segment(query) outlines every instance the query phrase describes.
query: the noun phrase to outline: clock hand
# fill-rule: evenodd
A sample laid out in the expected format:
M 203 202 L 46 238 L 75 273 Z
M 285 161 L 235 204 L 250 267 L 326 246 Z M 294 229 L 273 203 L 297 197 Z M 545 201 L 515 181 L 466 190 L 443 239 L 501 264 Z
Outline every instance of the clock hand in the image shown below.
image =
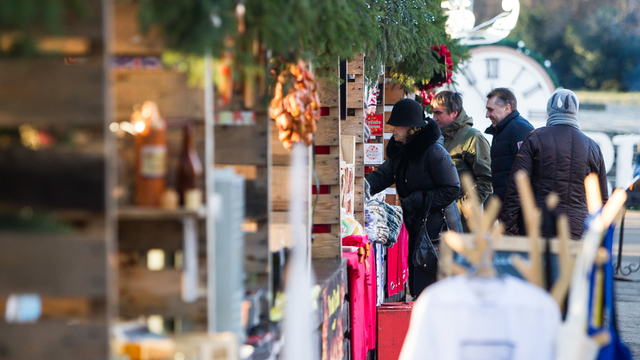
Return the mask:
M 466 67 L 462 69 L 461 68 L 462 73 L 465 77 L 469 84 L 473 87 L 480 97 L 482 99 L 484 99 L 484 95 L 476 85 L 476 80 L 470 70 Z

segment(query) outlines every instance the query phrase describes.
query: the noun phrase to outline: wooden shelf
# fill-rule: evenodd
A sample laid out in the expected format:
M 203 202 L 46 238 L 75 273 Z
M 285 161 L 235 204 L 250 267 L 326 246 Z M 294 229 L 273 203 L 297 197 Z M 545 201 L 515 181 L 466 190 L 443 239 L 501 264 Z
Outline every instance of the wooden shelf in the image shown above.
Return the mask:
M 195 211 L 181 208 L 174 210 L 169 210 L 154 208 L 135 207 L 131 206 L 132 207 L 120 207 L 117 212 L 118 219 L 123 220 L 179 220 L 188 217 L 194 217 L 200 219 L 206 219 L 206 207 L 202 206 L 199 210 Z

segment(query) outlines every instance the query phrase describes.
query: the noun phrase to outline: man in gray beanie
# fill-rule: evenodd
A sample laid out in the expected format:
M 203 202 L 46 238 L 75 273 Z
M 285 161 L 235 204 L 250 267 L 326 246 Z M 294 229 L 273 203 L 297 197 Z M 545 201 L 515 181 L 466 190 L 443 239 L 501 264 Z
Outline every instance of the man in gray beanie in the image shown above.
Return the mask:
M 575 93 L 566 89 L 558 89 L 551 96 L 547 104 L 548 119 L 546 126 L 532 131 L 525 139 L 518 153 L 511 172 L 504 203 L 499 218 L 504 224 L 507 233 L 513 235 L 523 235 L 525 229 L 519 228 L 520 201 L 515 182 L 515 174 L 519 171 L 524 171 L 530 178 L 537 206 L 543 208 L 546 197 L 552 192 L 558 193 L 560 200 L 556 208 L 556 214 L 566 214 L 569 218 L 571 237 L 576 240 L 581 238 L 584 228 L 584 221 L 588 214 L 584 182 L 587 175 L 594 173 L 598 174 L 603 204 L 608 199 L 608 190 L 604 160 L 598 145 L 580 131 L 577 118 L 579 102 Z M 550 229 L 543 229 L 542 235 L 546 237 L 556 236 L 555 223 Z

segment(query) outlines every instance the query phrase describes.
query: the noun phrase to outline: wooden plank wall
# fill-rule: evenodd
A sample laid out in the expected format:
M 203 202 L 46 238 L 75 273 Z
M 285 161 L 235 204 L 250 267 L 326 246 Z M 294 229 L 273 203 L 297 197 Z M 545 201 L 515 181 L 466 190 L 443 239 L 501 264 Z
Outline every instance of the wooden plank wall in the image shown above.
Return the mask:
M 118 226 L 119 269 L 118 278 L 118 316 L 124 320 L 136 319 L 141 316 L 162 315 L 167 321 L 177 317 L 203 330 L 206 326 L 206 299 L 202 298 L 193 303 L 185 303 L 181 296 L 181 269 L 175 266 L 174 257 L 183 250 L 183 228 L 181 219 L 177 217 L 172 219 L 120 219 Z M 167 131 L 168 164 L 167 185 L 175 188 L 175 175 L 182 144 L 182 119 L 196 122 L 195 138 L 201 162 L 204 162 L 204 101 L 201 89 L 188 87 L 186 75 L 173 69 L 157 68 L 112 68 L 110 75 L 113 83 L 114 104 L 113 121 L 128 121 L 133 110 L 148 100 L 156 102 L 162 115 L 170 122 Z M 164 49 L 159 34 L 153 29 L 147 34 L 139 33 L 138 12 L 139 4 L 128 2 L 113 2 L 114 37 L 109 45 L 115 58 L 137 57 L 160 57 Z M 121 161 L 118 177 L 119 187 L 124 189 L 129 198 L 120 200 L 120 205 L 132 205 L 133 186 L 135 179 L 135 155 L 132 136 L 128 135 L 118 140 L 118 150 Z M 152 249 L 164 250 L 166 267 L 158 272 L 146 268 L 146 253 Z M 206 255 L 206 228 L 203 220 L 198 220 L 199 256 L 204 260 Z M 205 261 L 198 263 L 203 273 Z
M 232 167 L 236 173 L 245 178 L 245 227 L 245 270 L 255 285 L 267 287 L 268 260 L 269 256 L 268 235 L 269 222 L 268 217 L 268 195 L 269 173 L 268 168 L 269 126 L 272 122 L 264 110 L 255 110 L 256 120 L 256 125 L 237 126 L 215 125 L 215 161 L 216 167 Z
M 319 85 L 319 91 L 321 106 L 321 116 L 318 125 L 318 130 L 315 139 L 316 152 L 315 161 L 315 169 L 320 187 L 320 192 L 317 196 L 318 200 L 313 220 L 315 226 L 314 239 L 312 250 L 312 258 L 332 258 L 341 257 L 341 247 L 340 224 L 341 220 L 340 209 L 340 140 L 341 128 L 344 122 L 340 121 L 339 85 L 330 80 L 322 80 Z M 312 201 L 316 200 L 316 195 L 312 195 Z M 315 192 L 315 183 L 311 185 Z
M 365 120 L 365 115 L 364 111 L 366 99 L 365 98 L 364 71 L 364 54 L 359 54 L 353 60 L 347 63 L 347 119 L 343 123 L 341 135 L 351 135 L 356 137 L 355 176 L 355 219 L 364 225 L 364 141 L 363 137 Z
M 270 149 L 269 155 L 271 165 L 269 169 L 269 191 L 270 195 L 269 208 L 269 229 L 268 233 L 269 237 L 268 247 L 270 252 L 276 252 L 286 248 L 290 249 L 293 245 L 291 234 L 291 228 L 289 224 L 290 176 L 291 152 L 285 149 L 278 137 L 278 130 L 274 121 L 269 121 L 270 143 L 269 147 Z M 302 215 L 307 219 L 306 224 L 307 229 L 311 227 L 309 196 L 305 196 L 305 194 L 300 194 L 305 200 L 303 208 L 309 211 Z M 311 176 L 310 167 L 308 167 L 305 177 L 295 180 L 304 182 L 310 187 Z M 307 157 L 310 161 L 311 155 L 311 147 L 307 147 Z
M 105 359 L 109 357 L 108 336 L 108 302 L 113 289 L 110 285 L 111 267 L 107 260 L 111 245 L 106 226 L 109 222 L 104 203 L 105 171 L 94 171 L 100 164 L 104 170 L 105 154 L 105 95 L 108 85 L 105 70 L 104 27 L 103 0 L 88 0 L 81 2 L 87 11 L 85 19 L 66 17 L 64 21 L 66 40 L 71 36 L 84 38 L 91 46 L 83 61 L 72 65 L 59 55 L 33 56 L 26 58 L 5 57 L 0 62 L 0 125 L 7 134 L 19 134 L 20 125 L 30 125 L 36 130 L 53 135 L 53 143 L 34 151 L 22 145 L 18 136 L 4 136 L 3 147 L 4 159 L 17 166 L 15 174 L 28 174 L 32 181 L 19 183 L 20 177 L 12 176 L 19 193 L 2 197 L 0 208 L 5 220 L 0 228 L 0 313 L 5 315 L 7 298 L 13 294 L 36 294 L 40 296 L 42 315 L 37 322 L 15 324 L 0 320 L 0 359 Z M 90 193 L 81 187 L 73 188 L 74 196 L 60 196 L 63 190 L 72 189 L 64 183 L 74 182 L 74 174 L 102 185 L 91 187 Z M 85 135 L 92 145 L 82 146 L 74 141 L 58 140 L 67 135 Z M 10 224 L 21 210 L 20 226 Z M 85 196 L 85 201 L 78 203 L 69 200 Z M 84 210 L 87 204 L 98 204 L 89 211 Z M 4 186 L 3 191 L 12 191 L 11 186 Z M 39 219 L 46 219 L 45 227 Z M 51 166 L 51 160 L 60 167 Z
M 390 77 L 386 72 L 384 77 L 381 76 L 380 85 L 384 87 L 382 103 L 382 105 L 377 107 L 376 113 L 384 113 L 383 128 L 383 139 L 386 135 L 389 139 L 391 136 L 391 127 L 386 124 L 391 114 L 393 107 L 396 102 L 405 98 L 405 93 L 403 88 L 399 85 L 394 83 Z M 399 205 L 395 191 L 395 184 L 386 190 L 386 202 L 393 205 Z M 389 140 L 381 140 L 379 142 L 383 142 L 385 149 Z M 386 160 L 386 150 L 384 157 Z M 375 166 L 376 168 L 380 166 Z

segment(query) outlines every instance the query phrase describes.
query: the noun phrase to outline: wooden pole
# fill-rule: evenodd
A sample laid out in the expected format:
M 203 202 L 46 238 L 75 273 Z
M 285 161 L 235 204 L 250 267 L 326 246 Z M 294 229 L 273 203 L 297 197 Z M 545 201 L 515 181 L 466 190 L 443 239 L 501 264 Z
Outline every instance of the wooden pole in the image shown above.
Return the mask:
M 535 204 L 535 200 L 528 175 L 523 171 L 518 171 L 515 176 L 522 207 L 522 212 L 524 217 L 526 229 L 530 241 L 529 262 L 519 256 L 511 256 L 515 268 L 530 282 L 543 288 L 545 288 L 544 280 L 542 274 L 542 264 L 539 247 L 540 229 L 540 222 L 541 213 Z

